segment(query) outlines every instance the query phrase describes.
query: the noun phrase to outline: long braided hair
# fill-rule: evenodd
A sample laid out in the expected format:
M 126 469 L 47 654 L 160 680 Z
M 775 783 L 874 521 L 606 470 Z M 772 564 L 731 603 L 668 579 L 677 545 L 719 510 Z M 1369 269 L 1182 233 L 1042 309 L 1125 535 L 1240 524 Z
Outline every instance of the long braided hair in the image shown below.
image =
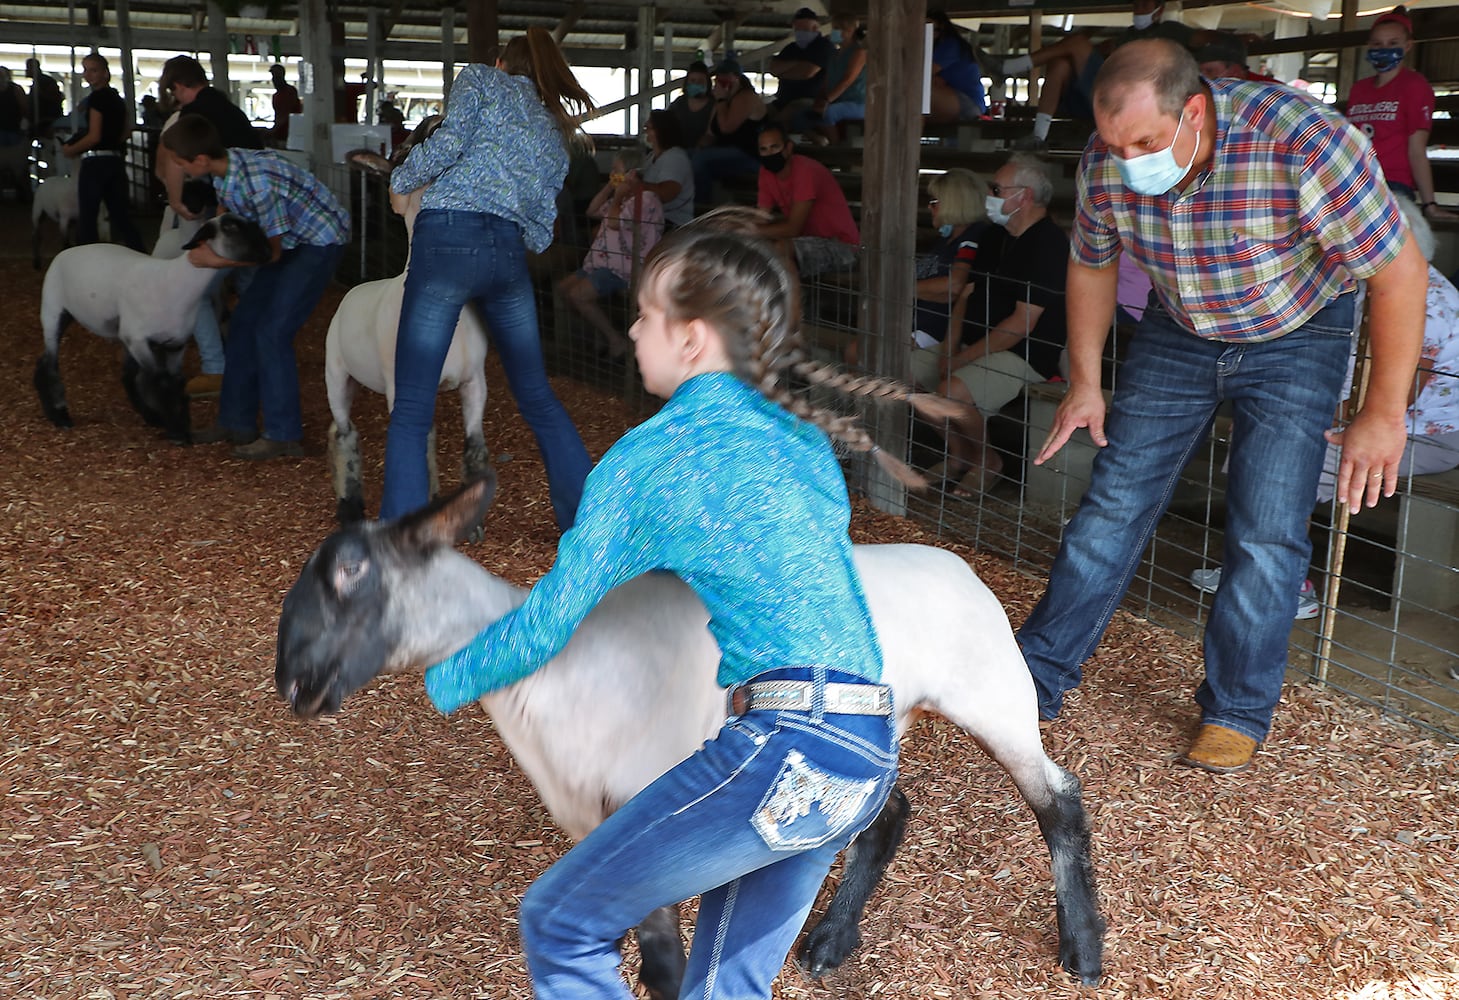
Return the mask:
M 640 280 L 656 282 L 668 318 L 682 322 L 698 318 L 713 326 L 723 339 L 737 378 L 854 451 L 869 452 L 890 475 L 912 488 L 925 488 L 926 480 L 899 459 L 879 448 L 858 418 L 818 407 L 792 388 L 792 380 L 881 403 L 903 401 L 937 421 L 956 413 L 956 404 L 937 395 L 918 392 L 892 379 L 852 374 L 839 367 L 811 360 L 800 333 L 800 283 L 770 243 L 756 235 L 755 226 L 769 217 L 756 210 L 734 207 L 712 212 L 667 235 L 652 251 Z

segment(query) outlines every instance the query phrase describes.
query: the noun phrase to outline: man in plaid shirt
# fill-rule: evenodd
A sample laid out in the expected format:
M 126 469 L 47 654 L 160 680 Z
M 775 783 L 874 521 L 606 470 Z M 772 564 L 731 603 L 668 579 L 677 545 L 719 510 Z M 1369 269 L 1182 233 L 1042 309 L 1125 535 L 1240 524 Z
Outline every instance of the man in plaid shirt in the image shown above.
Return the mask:
M 162 143 L 180 159 L 186 176 L 212 178 L 221 208 L 258 222 L 271 240 L 272 261 L 260 267 L 238 304 L 230 323 L 217 426 L 192 435 L 196 442 L 232 441 L 234 457 L 255 460 L 302 456 L 302 418 L 294 339 L 331 281 L 348 239 L 349 214 L 330 190 L 308 172 L 274 151 L 225 148 L 213 124 L 201 116 L 185 115 L 163 134 Z M 189 251 L 189 260 L 198 267 L 234 267 L 237 263 L 218 256 L 205 243 Z M 257 434 L 260 410 L 264 434 Z
M 1217 406 L 1229 400 L 1233 410 L 1223 574 L 1204 634 L 1205 680 L 1196 693 L 1203 723 L 1182 762 L 1217 772 L 1243 769 L 1268 732 L 1281 689 L 1296 598 L 1311 556 L 1306 526 L 1352 343 L 1355 279 L 1368 281 L 1373 362 L 1366 404 L 1344 431 L 1331 434 L 1344 448 L 1336 495 L 1354 510 L 1394 491 L 1405 442 L 1404 416 L 1424 330 L 1425 269 L 1365 142 L 1331 110 L 1288 87 L 1235 80 L 1203 81 L 1189 51 L 1167 40 L 1125 44 L 1104 64 L 1095 85 L 1096 132 L 1083 155 L 1068 277 L 1069 327 L 1070 386 L 1036 462 L 1048 460 L 1082 426 L 1099 447 L 1090 487 L 1064 534 L 1046 593 L 1018 634 L 1047 720 L 1055 718 L 1101 638 L 1188 461 L 1207 437 Z M 1101 356 L 1115 306 L 1119 254 L 1131 253 L 1154 285 L 1107 411 L 1101 388 Z

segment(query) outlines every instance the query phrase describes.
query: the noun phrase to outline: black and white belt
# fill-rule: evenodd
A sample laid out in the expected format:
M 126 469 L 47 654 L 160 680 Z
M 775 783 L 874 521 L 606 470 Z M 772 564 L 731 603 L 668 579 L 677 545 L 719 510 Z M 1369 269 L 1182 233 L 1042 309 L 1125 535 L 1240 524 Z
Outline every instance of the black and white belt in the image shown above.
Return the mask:
M 816 683 L 803 680 L 768 680 L 744 683 L 727 689 L 727 707 L 730 715 L 739 715 L 749 711 L 812 711 Z M 824 688 L 824 714 L 888 715 L 894 705 L 890 686 L 877 684 L 825 683 Z

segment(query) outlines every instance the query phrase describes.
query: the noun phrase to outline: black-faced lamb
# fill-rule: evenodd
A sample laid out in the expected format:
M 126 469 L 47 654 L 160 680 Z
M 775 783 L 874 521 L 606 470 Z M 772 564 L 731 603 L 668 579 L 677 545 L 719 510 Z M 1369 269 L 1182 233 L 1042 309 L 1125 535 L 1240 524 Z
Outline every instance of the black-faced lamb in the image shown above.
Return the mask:
M 544 669 L 480 701 L 557 823 L 574 839 L 581 839 L 623 802 L 712 737 L 726 718 L 725 696 L 714 680 L 719 654 L 701 601 L 673 575 L 654 573 L 619 586 L 591 613 L 562 652 Z M 1034 812 L 1052 858 L 1061 964 L 1088 984 L 1099 981 L 1104 923 L 1099 913 L 1090 854 L 1090 835 L 1077 777 L 1050 760 L 1042 747 L 1033 684 L 1000 603 L 962 559 L 943 550 L 919 545 L 857 546 L 855 557 L 884 652 L 884 681 L 894 688 L 900 733 L 923 711 L 937 713 L 960 726 L 1007 771 Z M 311 556 L 284 601 L 277 642 L 276 687 L 301 717 L 331 711 L 379 674 L 418 669 L 447 657 L 526 595 L 450 547 L 479 522 L 490 502 L 495 476 L 489 471 L 450 497 L 393 523 L 358 523 L 335 533 Z M 800 949 L 801 964 L 815 976 L 834 968 L 858 945 L 860 913 L 899 841 L 908 806 L 896 791 L 877 820 L 852 846 L 835 901 Z M 659 911 L 640 925 L 641 980 L 654 998 L 677 997 L 683 959 L 675 912 Z
M 59 339 L 73 320 L 105 339 L 118 339 L 126 349 L 122 380 L 130 402 L 148 423 L 165 428 L 168 438 L 179 444 L 190 443 L 190 418 L 181 370 L 182 350 L 193 332 L 197 310 L 215 271 L 192 265 L 185 255 L 172 259 L 155 258 L 118 245 L 93 244 L 67 249 L 55 258 L 44 277 L 40 309 L 45 351 L 35 367 L 34 381 L 45 416 L 59 428 L 73 426 L 58 363 Z M 207 221 L 183 249 L 206 243 L 220 256 L 244 264 L 262 264 L 270 260 L 270 243 L 257 223 L 227 213 Z
M 328 452 L 338 521 L 344 525 L 365 517 L 358 431 L 349 418 L 356 387 L 361 385 L 386 397 L 387 407 L 393 410 L 395 349 L 409 259 L 405 271 L 394 277 L 358 284 L 343 297 L 332 319 L 326 336 L 325 375 L 327 396 L 333 420 L 328 435 Z M 485 364 L 488 343 L 486 329 L 474 305 L 462 309 L 442 370 L 439 389 L 459 390 L 464 433 L 463 474 L 468 477 L 485 469 L 489 460 L 483 425 L 487 391 Z M 350 163 L 386 177 L 412 146 L 430 134 L 441 119 L 433 117 L 422 123 L 389 159 L 367 152 L 350 153 Z M 438 482 L 434 426 L 428 438 L 427 453 L 431 496 L 438 494 Z M 403 213 L 408 237 L 421 206 L 424 187 L 411 194 Z

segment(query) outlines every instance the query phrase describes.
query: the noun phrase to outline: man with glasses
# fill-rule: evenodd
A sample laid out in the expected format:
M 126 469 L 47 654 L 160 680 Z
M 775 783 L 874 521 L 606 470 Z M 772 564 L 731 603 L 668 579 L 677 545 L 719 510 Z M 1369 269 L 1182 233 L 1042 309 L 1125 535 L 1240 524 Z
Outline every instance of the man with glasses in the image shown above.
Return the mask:
M 961 346 L 944 355 L 939 392 L 962 405 L 962 413 L 949 419 L 947 478 L 956 483 L 955 494 L 970 497 L 992 487 L 1003 466 L 1001 456 L 986 443 L 986 419 L 1014 399 L 1028 385 L 1058 376 L 1065 335 L 1065 279 L 1069 252 L 1067 235 L 1047 214 L 1054 188 L 1047 164 L 1031 154 L 1015 153 L 996 171 L 983 207 L 992 226 L 979 242 L 978 255 L 985 293 L 969 299 L 974 315 L 964 315 Z
M 1223 571 L 1204 634 L 1205 680 L 1196 693 L 1201 725 L 1181 762 L 1218 773 L 1244 769 L 1269 731 L 1284 679 L 1291 625 L 1312 550 L 1306 528 L 1328 439 L 1343 446 L 1336 496 L 1354 511 L 1395 491 L 1406 440 L 1404 418 L 1424 330 L 1426 264 L 1404 230 L 1399 210 L 1361 136 L 1331 109 L 1288 87 L 1231 80 L 1202 81 L 1194 56 L 1174 42 L 1131 41 L 1109 57 L 1095 83 L 1097 133 L 1082 160 L 1067 292 L 1080 306 L 1069 320 L 1069 388 L 1035 463 L 1047 461 L 1082 426 L 1098 447 L 1090 485 L 1065 533 L 1044 595 L 1018 634 L 1047 720 L 1057 717 L 1128 587 L 1186 463 L 1204 443 L 1219 405 L 1230 402 L 1233 420 L 1227 487 Z M 1122 365 L 1111 404 L 1101 392 L 1102 355 L 1115 306 L 1118 262 L 1128 252 L 1150 276 L 1154 290 Z M 1373 363 L 1365 405 L 1344 431 L 1325 439 L 1345 380 L 1354 325 L 1354 283 L 1367 278 Z

